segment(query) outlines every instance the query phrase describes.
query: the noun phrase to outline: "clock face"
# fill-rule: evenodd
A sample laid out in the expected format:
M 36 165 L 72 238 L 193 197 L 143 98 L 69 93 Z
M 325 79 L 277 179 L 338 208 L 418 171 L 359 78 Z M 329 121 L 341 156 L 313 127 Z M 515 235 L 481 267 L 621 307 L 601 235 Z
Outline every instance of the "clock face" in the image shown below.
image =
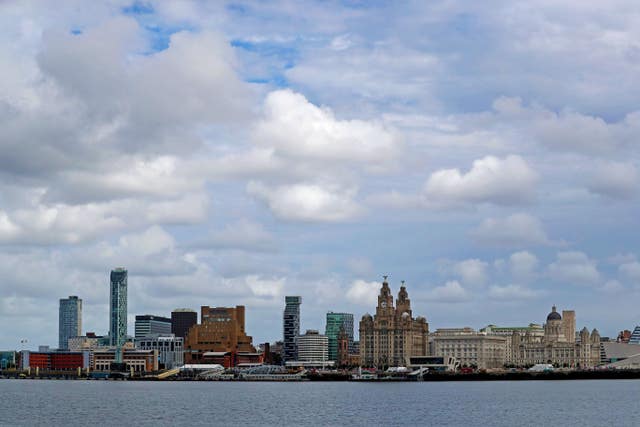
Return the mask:
M 387 305 L 385 301 L 384 300 L 381 304 L 382 309 L 383 308 L 386 308 Z

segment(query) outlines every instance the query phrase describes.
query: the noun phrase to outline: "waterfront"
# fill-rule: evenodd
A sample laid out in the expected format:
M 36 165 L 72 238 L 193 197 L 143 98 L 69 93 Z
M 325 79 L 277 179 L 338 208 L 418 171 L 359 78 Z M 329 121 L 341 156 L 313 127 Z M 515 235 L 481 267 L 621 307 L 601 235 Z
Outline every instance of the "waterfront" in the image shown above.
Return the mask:
M 476 425 L 519 426 L 535 425 L 592 426 L 608 425 L 631 426 L 640 424 L 640 407 L 636 400 L 640 387 L 639 380 L 559 381 L 428 383 L 277 383 L 61 381 L 0 380 L 0 425 L 86 425 L 90 423 L 105 425 L 404 425 L 442 425 L 453 426 Z

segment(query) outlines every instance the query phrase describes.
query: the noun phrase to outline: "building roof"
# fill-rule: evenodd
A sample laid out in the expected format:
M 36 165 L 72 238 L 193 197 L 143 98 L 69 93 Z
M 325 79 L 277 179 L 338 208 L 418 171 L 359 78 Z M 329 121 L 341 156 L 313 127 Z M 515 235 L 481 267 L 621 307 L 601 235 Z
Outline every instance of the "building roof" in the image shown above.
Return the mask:
M 554 306 L 553 305 L 552 310 L 547 317 L 547 321 L 554 320 L 562 320 L 562 318 L 560 314 L 556 311 L 556 307 Z

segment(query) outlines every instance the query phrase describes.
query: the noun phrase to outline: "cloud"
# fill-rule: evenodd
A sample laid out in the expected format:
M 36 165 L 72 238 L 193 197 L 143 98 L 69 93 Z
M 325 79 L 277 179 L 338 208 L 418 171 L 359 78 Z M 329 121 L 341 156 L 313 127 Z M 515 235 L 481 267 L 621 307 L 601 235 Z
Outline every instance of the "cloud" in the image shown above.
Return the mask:
M 597 262 L 591 259 L 584 253 L 577 251 L 569 251 L 567 252 L 560 252 L 557 254 L 556 261 L 552 263 L 548 266 L 548 270 L 549 274 L 554 280 L 563 284 L 576 285 L 594 285 L 600 281 L 601 276 L 597 268 Z
M 540 295 L 531 289 L 524 287 L 520 285 L 511 284 L 502 287 L 500 286 L 491 286 L 489 289 L 488 296 L 492 299 L 507 301 L 522 300 L 526 300 L 535 298 Z
M 619 281 L 615 280 L 608 280 L 599 290 L 602 292 L 610 294 L 619 294 L 625 291 L 624 287 Z
M 450 303 L 456 303 L 468 301 L 470 296 L 466 289 L 463 288 L 458 281 L 448 281 L 442 286 L 436 287 L 426 294 L 426 298 L 432 301 Z
M 334 185 L 308 184 L 298 184 L 270 187 L 258 182 L 250 182 L 247 187 L 248 193 L 266 202 L 271 211 L 278 217 L 285 220 L 312 222 L 336 222 L 349 220 L 358 216 L 363 211 L 353 199 L 356 194 L 356 189 L 350 189 L 340 188 Z
M 524 281 L 531 280 L 535 275 L 538 264 L 538 258 L 533 254 L 527 251 L 520 251 L 512 254 L 509 259 L 509 266 L 512 277 L 517 280 Z
M 473 203 L 491 203 L 501 205 L 511 205 L 529 202 L 534 198 L 537 175 L 521 157 L 516 155 L 511 155 L 502 159 L 492 156 L 487 156 L 474 162 L 470 171 L 463 174 L 457 169 L 445 169 L 434 172 L 426 182 L 423 195 L 428 203 L 448 205 L 461 205 Z
M 264 105 L 264 118 L 257 125 L 252 136 L 259 145 L 271 147 L 279 154 L 288 157 L 334 162 L 360 162 L 368 166 L 387 164 L 397 156 L 400 147 L 396 135 L 379 123 L 357 120 L 338 120 L 328 107 L 318 107 L 312 104 L 302 95 L 289 90 L 280 90 L 268 93 Z
M 629 199 L 637 194 L 639 185 L 638 174 L 635 165 L 628 163 L 624 163 L 610 162 L 612 163 L 601 164 L 595 171 L 588 184 L 588 188 L 590 192 L 614 199 Z
M 628 279 L 636 283 L 640 283 L 640 262 L 636 261 L 632 261 L 621 264 L 618 269 L 619 273 Z
M 246 281 L 248 286 L 253 294 L 258 297 L 281 297 L 285 284 L 286 279 L 282 278 L 273 280 L 266 280 L 254 275 L 246 276 Z
M 540 220 L 533 216 L 525 213 L 518 213 L 502 218 L 486 218 L 476 229 L 471 232 L 471 236 L 480 244 L 489 246 L 508 247 L 522 247 L 531 245 L 548 246 L 556 244 L 550 240 L 546 233 Z
M 452 271 L 454 274 L 458 275 L 464 284 L 474 286 L 479 286 L 485 284 L 487 280 L 487 270 L 488 264 L 485 262 L 478 259 L 468 259 L 454 264 Z
M 368 307 L 374 307 L 377 303 L 377 297 L 381 287 L 381 283 L 373 281 L 374 282 L 369 282 L 359 279 L 352 282 L 346 293 L 346 297 L 351 303 Z
M 191 247 L 205 249 L 236 249 L 250 251 L 256 251 L 269 252 L 273 251 L 277 248 L 274 236 L 269 232 L 260 224 L 244 219 L 242 219 L 226 225 L 222 230 L 212 233 L 209 237 L 202 240 L 198 240 L 189 246 Z

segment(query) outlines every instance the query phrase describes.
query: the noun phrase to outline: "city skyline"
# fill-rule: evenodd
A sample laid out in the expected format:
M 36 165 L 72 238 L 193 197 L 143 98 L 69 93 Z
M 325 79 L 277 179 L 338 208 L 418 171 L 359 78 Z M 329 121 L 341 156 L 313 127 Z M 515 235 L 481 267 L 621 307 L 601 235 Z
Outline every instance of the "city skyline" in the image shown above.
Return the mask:
M 82 330 L 106 334 L 110 329 L 108 269 L 122 264 L 129 270 L 126 326 L 132 335 L 136 313 L 169 316 L 174 307 L 247 306 L 246 328 L 257 340 L 273 342 L 282 334 L 282 302 L 285 295 L 302 296 L 300 330 L 323 328 L 327 311 L 353 313 L 356 320 L 373 308 L 384 273 L 395 290 L 404 279 L 410 288 L 412 309 L 435 327 L 541 324 L 551 305 L 576 309 L 578 326 L 589 325 L 610 338 L 640 323 L 635 301 L 640 295 L 640 251 L 637 240 L 640 188 L 638 55 L 638 16 L 632 3 L 544 2 L 478 4 L 462 1 L 407 2 L 375 1 L 174 2 L 115 0 L 93 2 L 90 11 L 81 0 L 60 1 L 53 10 L 45 0 L 0 2 L 0 149 L 0 324 L 0 349 L 58 343 L 57 324 L 60 299 L 74 294 L 83 300 Z

